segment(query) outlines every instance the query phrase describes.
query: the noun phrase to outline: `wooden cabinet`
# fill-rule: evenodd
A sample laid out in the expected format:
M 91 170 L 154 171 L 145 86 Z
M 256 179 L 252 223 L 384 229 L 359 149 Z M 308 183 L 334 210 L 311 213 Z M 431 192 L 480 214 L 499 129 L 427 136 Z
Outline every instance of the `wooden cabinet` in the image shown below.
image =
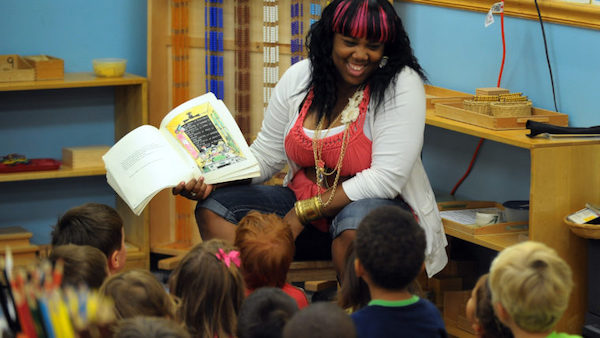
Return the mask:
M 446 228 L 446 234 L 498 251 L 523 239 L 526 234 L 530 240 L 542 242 L 555 249 L 562 258 L 566 260 L 573 270 L 574 287 L 569 306 L 557 326 L 557 331 L 573 333 L 581 332 L 586 310 L 587 278 L 587 245 L 586 240 L 573 235 L 563 221 L 564 216 L 583 207 L 586 202 L 600 203 L 600 140 L 584 140 L 568 139 L 554 140 L 527 137 L 529 130 L 496 131 L 436 116 L 433 109 L 427 111 L 426 124 L 529 150 L 531 162 L 529 228 L 528 233 L 518 233 L 475 236 Z
M 115 132 L 114 139 L 117 140 L 136 127 L 148 123 L 147 88 L 147 80 L 143 77 L 127 74 L 118 78 L 99 78 L 91 73 L 66 73 L 63 80 L 11 82 L 0 84 L 0 91 L 5 92 L 77 88 L 94 87 L 114 87 L 115 103 L 115 116 L 114 120 Z M 116 208 L 123 219 L 128 252 L 127 267 L 149 267 L 149 242 L 148 238 L 149 220 L 148 212 L 144 212 L 141 216 L 135 216 L 121 199 L 117 197 Z M 75 169 L 67 166 L 63 166 L 57 170 L 0 174 L 0 183 L 8 182 L 90 176 L 98 176 L 105 175 L 105 170 L 103 166 L 80 169 Z M 58 186 L 60 181 L 55 181 Z

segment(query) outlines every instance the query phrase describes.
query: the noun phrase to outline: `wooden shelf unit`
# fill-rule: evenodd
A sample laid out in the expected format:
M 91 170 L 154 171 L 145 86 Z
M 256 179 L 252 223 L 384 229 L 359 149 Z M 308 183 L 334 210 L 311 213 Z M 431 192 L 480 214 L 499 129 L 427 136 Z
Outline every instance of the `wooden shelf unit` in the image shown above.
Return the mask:
M 115 140 L 119 139 L 130 131 L 139 126 L 148 123 L 148 87 L 146 78 L 126 73 L 123 77 L 113 78 L 100 78 L 91 73 L 65 73 L 63 80 L 8 82 L 0 83 L 0 92 L 18 91 L 60 89 L 95 87 L 114 87 L 115 99 Z M 117 196 L 116 209 L 123 219 L 126 241 L 129 248 L 126 268 L 138 267 L 149 268 L 149 216 L 147 211 L 138 216 L 132 213 L 128 206 Z M 88 176 L 100 176 L 105 174 L 105 167 L 98 167 L 75 169 L 65 166 L 57 170 L 0 174 L 0 182 L 8 182 Z
M 587 244 L 585 240 L 572 234 L 563 222 L 564 216 L 582 207 L 587 202 L 600 203 L 600 147 L 600 140 L 591 140 L 567 139 L 553 140 L 526 137 L 530 130 L 518 130 L 496 131 L 436 116 L 434 109 L 428 109 L 425 123 L 429 125 L 529 150 L 530 154 L 530 197 L 529 232 L 492 235 L 481 235 L 475 236 L 451 229 L 445 229 L 448 235 L 494 250 L 500 250 L 523 239 L 526 234 L 530 240 L 542 242 L 555 249 L 560 256 L 568 262 L 572 269 L 575 286 L 571 295 L 571 300 L 568 308 L 557 326 L 557 331 L 580 333 L 582 328 L 586 309 L 587 279 Z

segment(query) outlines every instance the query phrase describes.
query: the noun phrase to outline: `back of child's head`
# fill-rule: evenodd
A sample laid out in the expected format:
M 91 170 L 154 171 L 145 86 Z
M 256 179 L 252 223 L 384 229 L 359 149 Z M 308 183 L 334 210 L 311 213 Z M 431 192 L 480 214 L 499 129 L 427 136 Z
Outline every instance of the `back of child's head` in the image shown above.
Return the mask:
M 164 287 L 150 271 L 142 269 L 132 269 L 115 274 L 109 277 L 102 285 L 100 289 L 101 293 L 112 298 L 114 302 L 115 309 L 115 313 L 118 319 L 129 318 L 136 316 L 146 316 L 175 318 L 176 308 L 176 303 Z
M 64 286 L 68 285 L 76 287 L 83 285 L 93 289 L 98 289 L 107 277 L 109 273 L 107 259 L 105 255 L 98 249 L 94 247 L 86 245 L 81 245 L 68 244 L 66 245 L 53 246 L 48 259 L 55 264 L 59 259 L 64 262 L 63 270 L 62 285 Z
M 238 252 L 230 245 L 221 240 L 214 239 L 195 245 L 183 258 L 170 277 L 169 288 L 172 294 L 180 298 L 181 302 L 178 312 L 180 320 L 184 322 L 188 331 L 194 336 L 207 337 L 220 336 L 218 337 L 234 336 L 236 331 L 238 313 L 244 298 L 245 290 L 244 280 L 239 268 L 240 261 Z
M 153 317 L 140 316 L 121 320 L 115 328 L 114 338 L 191 338 L 190 334 L 179 324 L 173 320 L 162 317 Z
M 528 241 L 513 245 L 501 251 L 493 261 L 490 268 L 489 284 L 492 294 L 492 301 L 495 306 L 499 302 L 515 324 L 524 331 L 536 333 L 549 331 L 561 317 L 568 305 L 571 290 L 573 285 L 571 268 L 554 250 L 542 243 L 532 241 Z
M 426 239 L 424 231 L 419 225 L 412 214 L 397 206 L 382 206 L 369 213 L 360 223 L 356 233 L 355 248 L 357 257 L 367 273 L 371 282 L 382 288 L 392 290 L 399 290 L 406 289 L 411 282 L 415 279 L 422 268 L 424 262 L 426 245 Z
M 239 248 L 242 264 L 242 269 L 246 285 L 250 290 L 265 286 L 282 287 L 285 283 L 288 270 L 293 259 L 295 248 L 293 234 L 288 224 L 275 214 L 263 214 L 252 210 L 238 223 L 234 245 Z
M 51 234 L 53 246 L 66 244 L 89 245 L 99 249 L 104 253 L 109 261 L 109 268 L 112 265 L 111 260 L 116 252 L 124 251 L 123 222 L 121 218 L 114 208 L 103 204 L 93 203 L 89 203 L 69 209 L 62 217 L 60 217 Z M 118 257 L 121 261 L 117 269 L 110 269 L 114 271 L 123 267 L 125 258 L 123 253 L 123 257 Z
M 356 253 L 353 241 L 347 249 L 346 262 L 340 290 L 338 294 L 338 305 L 345 309 L 349 309 L 352 311 L 356 311 L 367 305 L 371 299 L 368 286 L 363 279 L 357 276 L 355 271 L 354 262 L 356 257 Z
M 280 289 L 272 287 L 263 287 L 256 290 L 246 298 L 242 304 L 238 317 L 237 334 L 239 338 L 281 338 L 284 326 L 287 322 L 298 310 L 298 306 L 295 300 Z
M 306 337 L 317 338 L 335 338 L 339 337 L 350 338 L 356 337 L 356 329 L 352 320 L 348 314 L 334 303 L 328 302 L 318 302 L 312 304 L 296 313 L 288 322 L 284 327 L 283 334 L 283 338 L 302 338 Z
M 512 338 L 513 334 L 509 328 L 502 324 L 494 312 L 489 284 L 488 274 L 483 274 L 478 280 L 467 303 L 466 310 L 467 317 L 474 325 L 479 337 L 486 338 Z

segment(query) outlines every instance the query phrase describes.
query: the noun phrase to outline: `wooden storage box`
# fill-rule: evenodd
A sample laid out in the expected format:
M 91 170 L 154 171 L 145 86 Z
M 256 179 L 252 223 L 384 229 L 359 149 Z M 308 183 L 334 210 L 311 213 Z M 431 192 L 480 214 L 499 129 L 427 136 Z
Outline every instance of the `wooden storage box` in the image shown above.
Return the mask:
M 474 336 L 475 332 L 470 323 L 466 317 L 466 305 L 471 294 L 471 290 L 464 290 L 460 291 L 446 291 L 444 294 L 444 301 L 443 318 L 447 327 L 453 327 L 465 331 L 465 336 L 467 336 L 466 331 Z
M 18 55 L 14 54 L 9 55 L 0 55 L 0 82 L 27 81 L 31 81 L 35 80 L 35 71 L 32 65 Z
M 476 91 L 476 95 L 491 95 L 508 94 L 510 91 L 507 89 L 502 88 L 498 87 L 487 87 L 483 88 L 477 88 Z
M 34 67 L 35 71 L 35 80 L 58 80 L 64 78 L 64 62 L 62 59 L 51 56 L 45 55 L 34 55 L 32 56 L 25 56 L 24 58 Z
M 479 226 L 463 224 L 447 219 L 442 214 L 442 219 L 444 227 L 459 231 L 473 235 L 485 235 L 507 233 L 521 232 L 528 231 L 528 222 L 505 222 L 482 226 Z M 442 202 L 438 203 L 438 207 L 441 212 L 445 211 L 486 208 L 496 208 L 503 211 L 505 209 L 503 205 L 495 202 L 485 201 L 452 201 L 450 202 Z
M 6 253 L 7 247 L 9 247 L 13 258 L 13 262 L 15 266 L 23 266 L 35 263 L 38 252 L 38 246 L 30 244 L 29 240 L 32 236 L 32 233 L 19 226 L 0 227 L 0 259 L 4 261 Z
M 531 116 L 523 117 L 497 117 L 478 113 L 464 109 L 463 101 L 445 101 L 435 103 L 435 112 L 438 116 L 482 127 L 495 130 L 525 129 L 525 125 L 528 120 L 547 123 L 559 126 L 568 126 L 568 115 L 552 111 L 539 108 L 531 108 Z
M 63 148 L 62 153 L 62 162 L 64 166 L 68 166 L 74 168 L 104 167 L 104 163 L 101 157 L 111 148 L 108 146 L 85 146 L 83 147 L 73 147 Z
M 28 246 L 30 243 L 30 238 L 32 237 L 32 233 L 29 232 L 25 229 L 19 226 L 10 226 L 8 227 L 0 227 L 0 248 L 3 248 L 7 246 Z
M 444 296 L 445 292 L 449 291 L 453 291 L 462 290 L 463 285 L 463 281 L 461 277 L 440 277 L 434 276 L 428 282 L 429 286 L 429 290 L 433 293 L 434 304 L 439 307 L 444 307 Z

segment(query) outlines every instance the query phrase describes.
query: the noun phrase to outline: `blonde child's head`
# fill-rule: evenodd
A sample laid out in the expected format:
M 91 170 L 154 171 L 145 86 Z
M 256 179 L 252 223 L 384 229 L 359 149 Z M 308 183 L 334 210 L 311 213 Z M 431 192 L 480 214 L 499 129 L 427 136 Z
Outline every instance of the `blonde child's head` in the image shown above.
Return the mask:
M 263 214 L 252 210 L 241 220 L 236 228 L 236 235 L 234 244 L 240 251 L 242 269 L 246 285 L 250 289 L 268 286 L 281 288 L 285 283 L 288 270 L 293 259 L 295 249 L 293 235 L 289 225 L 284 222 L 282 218 L 274 214 Z
M 497 312 L 505 311 L 511 321 L 522 330 L 529 332 L 543 332 L 550 331 L 562 315 L 568 305 L 570 293 L 573 285 L 571 269 L 565 261 L 559 257 L 554 250 L 542 243 L 531 241 L 527 241 L 509 247 L 500 252 L 491 264 L 489 281 L 494 307 Z M 506 319 L 500 312 L 499 317 L 504 323 Z
M 130 318 L 137 316 L 149 316 L 171 318 L 175 318 L 176 308 L 176 302 L 152 273 L 147 270 L 139 269 L 134 269 L 118 273 L 108 278 L 103 284 L 100 289 L 101 293 L 112 298 L 115 306 L 115 313 L 118 319 Z
M 187 253 L 171 275 L 169 283 L 169 288 L 172 294 L 180 298 L 181 304 L 178 310 L 178 317 L 185 325 L 188 331 L 195 337 L 220 337 L 235 336 L 236 330 L 238 313 L 244 298 L 245 290 L 244 280 L 239 268 L 240 261 L 238 252 L 230 245 L 221 240 L 214 239 L 196 245 Z

